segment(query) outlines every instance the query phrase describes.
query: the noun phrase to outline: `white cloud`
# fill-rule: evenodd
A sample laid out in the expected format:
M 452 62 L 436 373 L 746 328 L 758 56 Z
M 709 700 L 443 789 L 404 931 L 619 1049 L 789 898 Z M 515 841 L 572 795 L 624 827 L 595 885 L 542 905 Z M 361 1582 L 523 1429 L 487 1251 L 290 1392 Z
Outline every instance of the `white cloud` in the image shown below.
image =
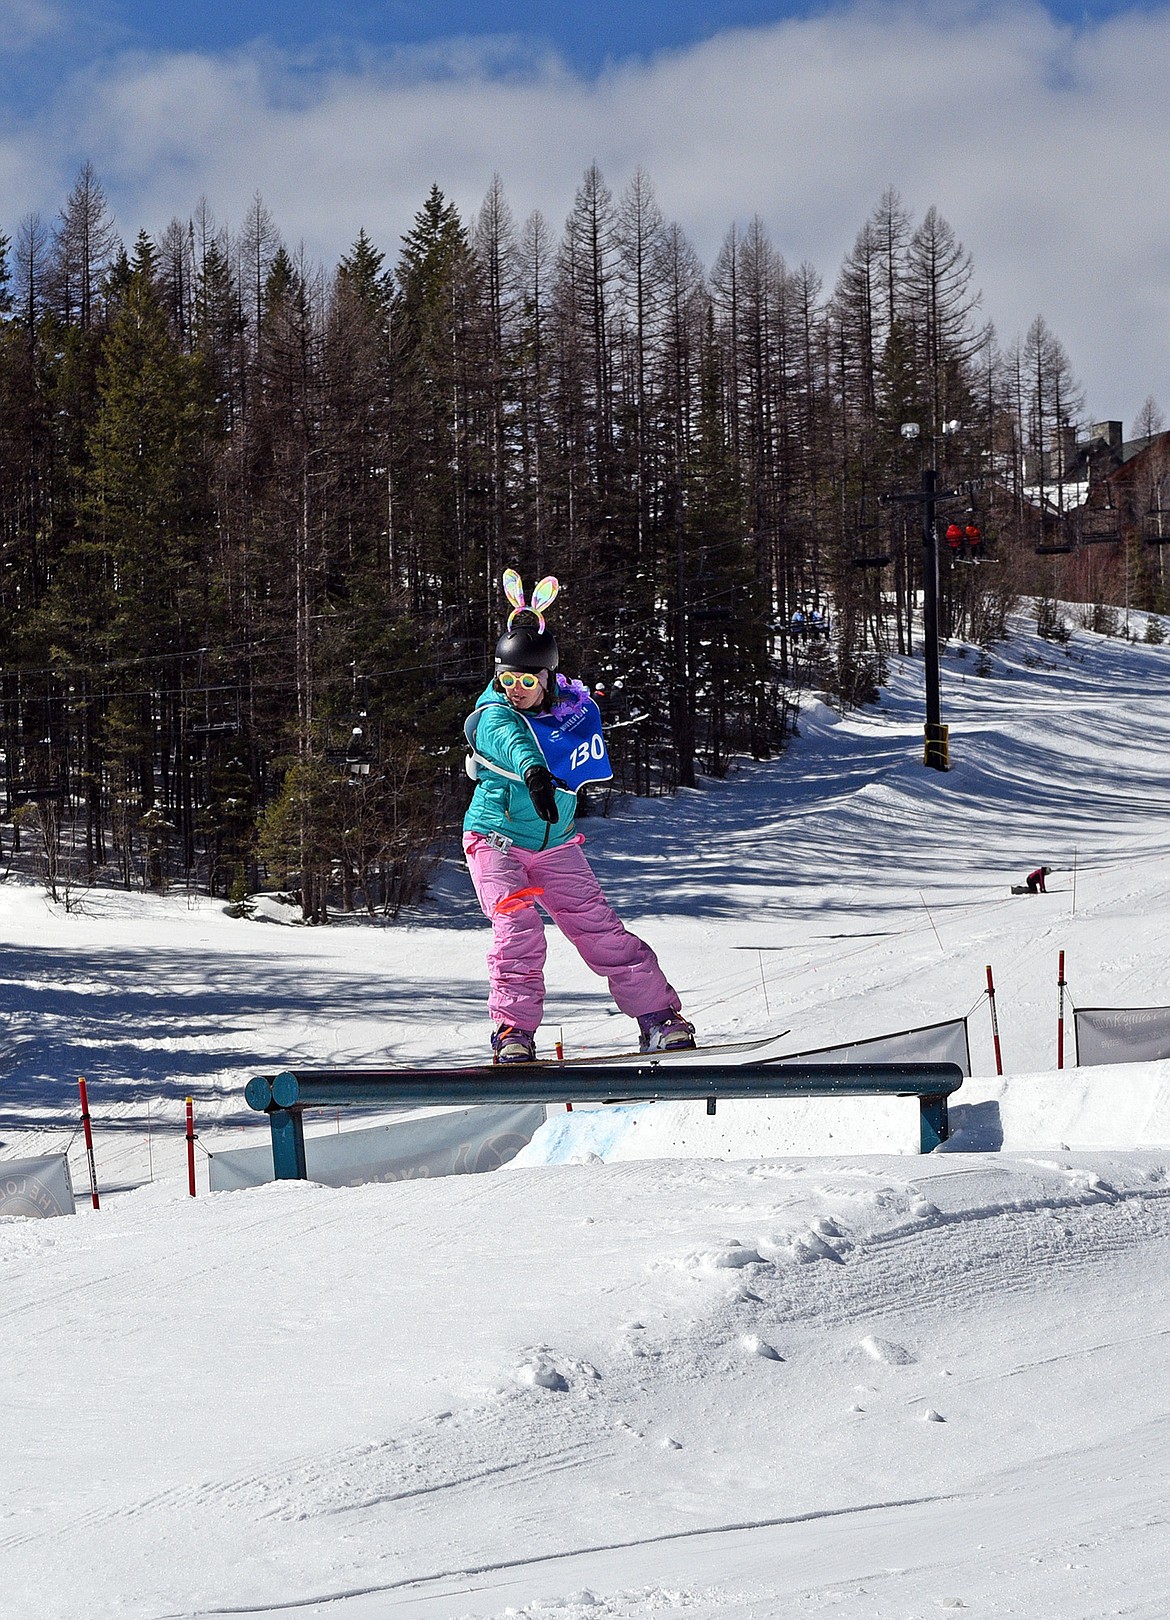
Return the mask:
M 57 6 L 42 0 L 0 0 L 0 53 L 17 53 L 60 35 L 64 30 L 64 20 Z
M 288 239 L 331 264 L 363 226 L 391 256 L 433 180 L 470 215 L 498 170 L 518 218 L 537 205 L 559 226 L 587 163 L 596 159 L 616 191 L 639 164 L 651 175 L 667 213 L 680 221 L 709 262 L 729 225 L 759 212 L 790 262 L 812 261 L 829 281 L 885 186 L 894 185 L 918 216 L 935 203 L 974 254 L 986 312 L 1008 340 L 1041 311 L 1066 344 L 1096 415 L 1132 417 L 1150 391 L 1170 410 L 1170 97 L 1170 9 L 1154 9 L 1074 32 L 1034 5 L 947 7 L 860 3 L 818 18 L 738 31 L 585 81 L 551 59 L 528 60 L 506 43 L 316 65 L 265 52 L 120 56 L 73 80 L 50 113 L 0 139 L 0 219 L 56 210 L 82 158 L 92 159 L 128 236 L 191 210 L 203 192 L 219 218 L 237 225 L 259 190 Z

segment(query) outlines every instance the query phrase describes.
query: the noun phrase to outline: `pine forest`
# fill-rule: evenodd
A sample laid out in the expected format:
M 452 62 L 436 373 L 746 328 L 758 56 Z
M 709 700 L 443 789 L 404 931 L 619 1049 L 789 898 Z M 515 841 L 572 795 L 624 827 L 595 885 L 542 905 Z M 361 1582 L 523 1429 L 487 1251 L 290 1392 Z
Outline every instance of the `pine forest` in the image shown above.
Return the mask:
M 52 896 L 67 903 L 95 881 L 156 890 L 183 883 L 240 904 L 259 888 L 288 889 L 311 922 L 344 908 L 391 916 L 424 893 L 433 855 L 467 803 L 462 721 L 485 682 L 507 607 L 499 584 L 505 568 L 562 581 L 553 616 L 564 671 L 602 687 L 617 791 L 660 794 L 782 751 L 804 690 L 815 689 L 843 709 L 875 700 L 891 656 L 922 655 L 923 469 L 938 477 L 939 636 L 990 648 L 1019 596 L 1167 609 L 1160 548 L 1141 541 L 1161 497 L 1132 482 L 1121 505 L 1090 459 L 1074 502 L 1067 455 L 1085 408 L 1066 352 L 1043 318 L 1002 346 L 981 304 L 972 257 L 934 208 L 917 221 L 892 190 L 881 198 L 830 287 L 811 266 L 785 263 L 760 219 L 730 229 L 709 268 L 658 206 L 651 180 L 639 171 L 618 195 L 591 166 L 559 230 L 538 213 L 518 221 L 497 178 L 475 217 L 464 219 L 435 185 L 391 258 L 362 231 L 332 271 L 291 250 L 259 195 L 238 230 L 219 226 L 208 207 L 126 247 L 88 164 L 53 223 L 32 215 L 0 236 L 0 612 L 5 860 L 35 856 Z M 1139 429 L 1152 439 L 1163 425 L 1151 400 Z

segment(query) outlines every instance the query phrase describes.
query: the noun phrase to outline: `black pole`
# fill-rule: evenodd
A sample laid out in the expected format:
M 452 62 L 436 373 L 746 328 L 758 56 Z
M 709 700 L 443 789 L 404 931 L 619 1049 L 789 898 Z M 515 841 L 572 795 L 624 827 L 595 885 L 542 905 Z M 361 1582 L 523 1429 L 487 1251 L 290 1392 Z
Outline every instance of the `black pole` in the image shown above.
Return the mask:
M 923 631 L 926 710 L 924 765 L 946 771 L 949 767 L 947 728 L 941 724 L 938 619 L 938 557 L 935 512 L 936 470 L 928 466 L 922 472 L 922 519 L 924 622 Z

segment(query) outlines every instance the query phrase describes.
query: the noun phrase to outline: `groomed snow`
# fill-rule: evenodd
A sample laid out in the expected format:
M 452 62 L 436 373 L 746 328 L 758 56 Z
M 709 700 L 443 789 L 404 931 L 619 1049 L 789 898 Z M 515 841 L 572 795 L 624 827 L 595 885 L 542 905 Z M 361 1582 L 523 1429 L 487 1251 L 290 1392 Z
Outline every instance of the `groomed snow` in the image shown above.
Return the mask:
M 92 1212 L 79 1140 L 69 1148 L 80 1212 L 73 1219 L 0 1221 L 0 1365 L 4 1370 L 0 1613 L 15 1620 L 103 1620 L 220 1614 L 564 1620 L 681 1612 L 701 1620 L 804 1616 L 1163 1617 L 1170 1609 L 1165 1469 L 1170 1331 L 1170 1062 L 1056 1071 L 1057 952 L 1065 950 L 1070 999 L 1084 1006 L 1169 1005 L 1170 649 L 1076 634 L 1066 657 L 1020 625 L 982 678 L 973 655 L 945 658 L 942 697 L 956 767 L 945 776 L 922 770 L 920 665 L 901 664 L 879 709 L 843 720 L 812 703 L 785 758 L 585 826 L 598 873 L 629 924 L 649 936 L 707 1040 L 788 1028 L 795 1051 L 969 1014 L 975 1075 L 953 1099 L 954 1139 L 930 1157 L 913 1155 L 905 1104 L 757 1104 L 722 1105 L 714 1122 L 674 1105 L 555 1115 L 523 1159 L 494 1174 L 336 1190 L 290 1183 L 224 1195 L 186 1197 L 181 1099 L 191 1093 L 206 1144 L 264 1141 L 241 1096 L 248 1075 L 282 1065 L 462 1062 L 484 1049 L 483 924 L 456 865 L 409 923 L 307 929 L 230 919 L 206 898 L 88 895 L 68 914 L 13 876 L 0 889 L 6 1061 L 0 1088 L 0 1156 L 59 1150 L 75 1133 L 77 1075 L 88 1078 L 104 1204 Z M 626 1044 L 629 1028 L 554 935 L 547 1026 L 572 1052 Z M 984 985 L 993 964 L 1007 1077 L 996 1077 Z M 1010 898 L 1007 888 L 1040 860 L 1055 868 L 1048 896 Z

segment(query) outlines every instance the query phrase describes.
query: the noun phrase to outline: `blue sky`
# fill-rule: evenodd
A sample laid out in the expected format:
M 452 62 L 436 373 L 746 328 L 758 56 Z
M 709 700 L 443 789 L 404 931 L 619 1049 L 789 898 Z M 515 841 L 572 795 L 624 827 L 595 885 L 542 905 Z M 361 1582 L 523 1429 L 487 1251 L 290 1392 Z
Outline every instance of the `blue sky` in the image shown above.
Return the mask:
M 181 47 L 194 45 L 234 46 L 261 34 L 287 46 L 303 46 L 326 36 L 359 40 L 378 46 L 424 43 L 438 38 L 465 35 L 516 35 L 556 47 L 574 66 L 589 70 L 609 58 L 687 44 L 731 26 L 763 24 L 803 9 L 767 0 L 596 0 L 587 3 L 503 3 L 499 0 L 427 0 L 340 0 L 330 6 L 272 1 L 244 6 L 215 3 L 180 8 L 161 0 L 136 0 L 109 6 L 109 15 L 145 38 Z
M 455 37 L 512 36 L 533 49 L 552 48 L 579 72 L 590 73 L 614 61 L 694 44 L 731 28 L 749 27 L 840 10 L 839 5 L 773 0 L 510 0 L 337 0 L 326 6 L 315 0 L 263 0 L 237 5 L 228 0 L 202 0 L 187 5 L 171 0 L 86 0 L 71 9 L 79 24 L 48 45 L 49 53 L 69 60 L 88 53 L 131 48 L 230 50 L 262 39 L 294 52 L 321 46 L 342 51 L 357 44 L 377 49 L 420 45 Z M 1055 18 L 1077 26 L 1144 7 L 1121 0 L 1048 0 L 1045 9 Z
M 1041 313 L 1066 345 L 1094 418 L 1134 419 L 1148 394 L 1170 407 L 1170 0 L 833 0 L 832 5 L 774 0 L 426 0 L 259 0 L 0 0 L 0 230 L 12 235 L 34 214 L 51 227 L 83 161 L 92 162 L 124 239 L 189 219 L 205 202 L 216 224 L 234 234 L 259 194 L 291 248 L 330 268 L 364 228 L 391 260 L 433 182 L 471 219 L 498 174 L 519 225 L 536 209 L 559 232 L 585 168 L 596 161 L 617 196 L 640 169 L 708 266 L 729 229 L 759 217 L 789 265 L 810 264 L 830 291 L 842 260 L 886 188 L 895 188 L 916 220 L 935 205 L 973 255 L 985 313 L 1007 346 Z

